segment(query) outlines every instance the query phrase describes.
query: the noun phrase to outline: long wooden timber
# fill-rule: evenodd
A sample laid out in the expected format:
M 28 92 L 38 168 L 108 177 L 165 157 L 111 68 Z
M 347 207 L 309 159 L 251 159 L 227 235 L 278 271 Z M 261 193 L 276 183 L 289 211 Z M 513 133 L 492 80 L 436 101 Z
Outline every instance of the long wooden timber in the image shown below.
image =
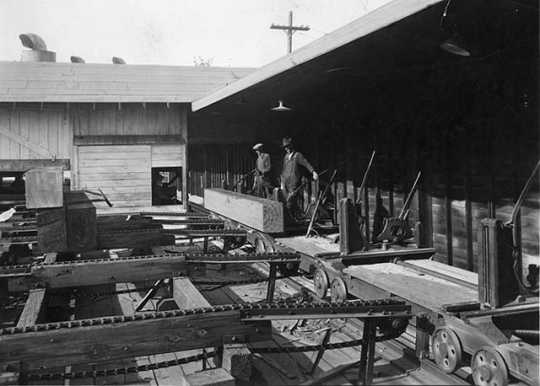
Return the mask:
M 57 288 L 89 286 L 123 282 L 135 282 L 149 280 L 156 280 L 168 277 L 189 274 L 189 265 L 198 264 L 244 264 L 260 262 L 265 262 L 273 264 L 300 261 L 300 256 L 293 253 L 271 253 L 240 255 L 208 254 L 172 254 L 137 256 L 119 258 L 84 260 L 77 260 L 25 266 L 4 267 L 0 268 L 0 278 L 8 279 L 8 287 L 10 291 L 21 291 L 36 287 Z
M 222 189 L 205 189 L 204 194 L 204 207 L 219 214 L 230 218 L 238 222 L 263 232 L 270 233 L 279 233 L 284 232 L 284 221 L 283 204 L 277 201 L 265 199 Z
M 359 318 L 369 320 L 386 320 L 407 319 L 411 317 L 410 307 L 403 302 L 385 299 L 380 301 L 328 303 L 296 303 L 284 302 L 249 304 L 232 304 L 203 308 L 134 314 L 129 316 L 113 316 L 34 325 L 35 326 L 8 328 L 0 330 L 0 366 L 11 362 L 22 363 L 26 369 L 30 370 L 71 364 L 108 362 L 124 358 L 220 346 L 228 342 L 249 343 L 271 339 L 271 329 L 270 320 L 279 319 L 293 320 L 313 317 L 318 319 Z
M 271 339 L 270 324 L 261 323 L 247 323 L 241 321 L 241 312 L 234 310 L 215 312 L 205 312 L 203 308 L 191 312 L 182 310 L 82 320 L 32 326 L 31 331 L 20 329 L 16 333 L 0 332 L 0 362 L 23 362 L 27 370 L 45 367 L 63 366 L 67 364 L 108 362 L 124 358 L 220 346 L 225 336 L 241 336 L 248 341 L 259 341 Z

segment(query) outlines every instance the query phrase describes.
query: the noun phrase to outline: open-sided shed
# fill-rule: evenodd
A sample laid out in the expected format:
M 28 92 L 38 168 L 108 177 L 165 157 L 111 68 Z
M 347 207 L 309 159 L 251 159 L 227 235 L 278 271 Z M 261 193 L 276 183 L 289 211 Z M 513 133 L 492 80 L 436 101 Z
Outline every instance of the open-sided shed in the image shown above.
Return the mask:
M 291 135 L 299 148 L 320 171 L 337 168 L 339 172 L 336 192 L 355 198 L 362 194 L 371 224 L 378 190 L 384 207 L 392 214 L 397 214 L 418 170 L 423 172 L 420 189 L 413 204 L 410 219 L 422 221 L 426 230 L 424 244 L 436 246 L 438 259 L 472 270 L 476 269 L 479 220 L 490 215 L 508 220 L 513 202 L 538 159 L 538 3 L 524 0 L 471 1 L 395 0 L 310 44 L 193 103 L 189 157 L 192 193 L 199 194 L 203 187 L 218 186 L 224 181 L 230 185 L 254 166 L 254 158 L 249 146 L 256 142 L 265 142 L 272 153 L 276 170 L 282 154 L 279 145 L 282 136 Z M 537 183 L 526 201 L 521 216 L 525 262 L 538 264 L 539 227 L 538 188 Z M 366 192 L 356 191 L 373 148 L 377 150 L 374 173 L 370 176 Z M 280 99 L 293 110 L 279 112 L 271 111 Z

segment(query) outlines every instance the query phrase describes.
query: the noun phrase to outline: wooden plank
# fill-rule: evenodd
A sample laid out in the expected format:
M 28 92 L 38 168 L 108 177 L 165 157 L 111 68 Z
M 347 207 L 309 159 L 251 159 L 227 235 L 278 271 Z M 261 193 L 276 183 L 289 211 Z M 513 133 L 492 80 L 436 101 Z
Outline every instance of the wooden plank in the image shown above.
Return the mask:
M 44 287 L 39 289 L 31 289 L 22 312 L 17 323 L 17 327 L 24 327 L 36 325 L 42 311 L 42 306 L 44 302 L 45 296 L 45 291 Z
M 152 135 L 144 134 L 142 135 L 75 135 L 73 140 L 75 145 L 124 145 L 128 144 L 139 145 L 143 145 L 167 143 L 181 143 L 186 141 L 182 135 Z
M 83 327 L 64 328 L 45 331 L 20 333 L 0 336 L 0 357 L 5 361 L 21 361 L 28 365 L 29 369 L 59 365 L 93 362 L 111 361 L 124 358 L 217 346 L 221 345 L 224 335 L 250 336 L 250 341 L 260 341 L 269 339 L 270 330 L 257 325 L 240 322 L 241 314 L 237 311 L 225 311 L 223 312 L 130 321 L 119 324 L 113 323 Z
M 204 204 L 205 208 L 261 231 L 269 233 L 279 233 L 284 232 L 283 204 L 279 202 L 225 190 L 223 189 L 204 189 Z
M 70 170 L 70 159 L 28 159 L 24 160 L 16 159 L 0 159 L 0 172 L 4 172 L 8 171 L 13 172 L 25 172 L 31 169 L 45 167 L 59 167 L 65 170 Z
M 192 283 L 189 278 L 185 277 L 174 277 L 173 280 L 173 296 L 175 301 L 180 309 L 186 309 L 202 307 L 210 307 L 211 305 L 206 299 Z
M 476 290 L 464 287 L 440 278 L 430 276 L 414 270 L 391 263 L 381 263 L 379 264 L 365 265 L 345 268 L 343 272 L 350 275 L 353 279 L 357 279 L 370 284 L 420 306 L 433 311 L 440 311 L 443 304 L 446 304 L 477 301 L 478 296 Z
M 25 187 L 26 207 L 30 209 L 62 207 L 63 203 L 63 172 L 61 168 L 55 167 L 48 167 L 46 168 L 31 169 L 25 173 Z
M 215 368 L 188 375 L 184 378 L 184 382 L 179 385 L 182 386 L 235 386 L 236 382 L 232 375 L 228 373 L 225 369 L 221 368 Z
M 34 282 L 39 282 L 50 288 L 58 288 L 88 286 L 113 283 L 132 282 L 161 279 L 168 276 L 173 272 L 188 272 L 184 256 L 159 256 L 149 259 L 140 260 L 124 259 L 113 259 L 99 262 L 87 261 L 52 264 L 44 266 L 35 266 L 32 270 L 32 278 L 12 279 L 16 282 L 9 284 L 13 286 L 29 286 Z
M 478 274 L 467 270 L 462 269 L 439 262 L 432 260 L 408 260 L 407 263 L 421 267 L 436 272 L 461 280 L 468 282 L 473 285 L 478 285 Z

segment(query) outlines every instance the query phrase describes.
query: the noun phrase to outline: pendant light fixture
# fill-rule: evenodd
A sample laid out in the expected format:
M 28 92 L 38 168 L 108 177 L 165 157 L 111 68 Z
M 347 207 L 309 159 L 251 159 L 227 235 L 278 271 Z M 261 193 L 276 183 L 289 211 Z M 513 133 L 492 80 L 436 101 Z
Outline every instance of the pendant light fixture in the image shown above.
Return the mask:
M 272 111 L 279 111 L 277 112 L 285 111 L 289 111 L 293 109 L 284 105 L 282 100 L 279 100 L 278 102 L 278 106 L 271 108 Z

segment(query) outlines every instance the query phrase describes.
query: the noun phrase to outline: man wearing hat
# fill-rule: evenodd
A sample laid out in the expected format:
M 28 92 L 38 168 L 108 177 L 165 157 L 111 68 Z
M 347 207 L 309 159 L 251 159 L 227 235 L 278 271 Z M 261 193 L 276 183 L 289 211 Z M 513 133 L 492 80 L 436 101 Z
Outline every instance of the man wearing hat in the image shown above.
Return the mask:
M 263 151 L 263 143 L 258 143 L 252 147 L 255 152 L 256 152 L 257 156 L 254 178 L 253 190 L 255 195 L 266 198 L 270 198 L 271 196 L 272 185 L 270 181 L 271 159 L 269 154 Z
M 305 168 L 312 176 L 314 180 L 318 180 L 318 175 L 312 166 L 301 153 L 294 150 L 292 138 L 288 137 L 282 138 L 282 146 L 285 150 L 285 154 L 283 162 L 283 167 L 281 175 L 281 189 L 286 199 L 286 206 L 291 217 L 296 220 L 300 219 L 300 209 L 298 201 L 302 183 L 302 169 Z

